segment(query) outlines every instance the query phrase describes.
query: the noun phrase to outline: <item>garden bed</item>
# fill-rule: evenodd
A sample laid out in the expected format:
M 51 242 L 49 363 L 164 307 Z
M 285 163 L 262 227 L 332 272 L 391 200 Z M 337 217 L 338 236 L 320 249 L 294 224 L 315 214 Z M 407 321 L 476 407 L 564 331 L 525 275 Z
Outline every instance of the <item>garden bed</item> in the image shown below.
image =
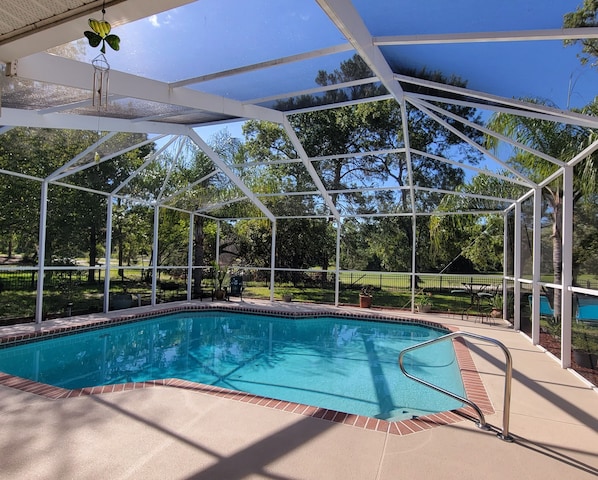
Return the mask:
M 540 344 L 559 359 L 561 356 L 561 351 L 560 340 L 545 332 L 540 332 Z M 583 377 L 592 383 L 593 385 L 598 386 L 598 370 L 594 369 L 581 367 L 574 360 L 572 351 L 571 356 L 572 368 Z

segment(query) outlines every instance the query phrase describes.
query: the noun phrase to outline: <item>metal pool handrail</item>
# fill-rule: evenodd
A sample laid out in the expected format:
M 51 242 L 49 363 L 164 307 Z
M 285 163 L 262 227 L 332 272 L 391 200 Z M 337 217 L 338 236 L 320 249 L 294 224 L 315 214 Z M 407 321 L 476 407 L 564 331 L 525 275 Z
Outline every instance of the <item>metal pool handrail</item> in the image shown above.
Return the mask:
M 479 421 L 477 424 L 479 428 L 488 429 L 484 416 L 481 410 L 475 403 L 468 399 L 446 390 L 439 386 L 430 383 L 422 379 L 416 377 L 406 372 L 403 363 L 403 358 L 406 353 L 436 343 L 449 340 L 458 337 L 469 337 L 495 344 L 502 349 L 505 355 L 505 383 L 503 407 L 503 431 L 496 436 L 505 441 L 512 442 L 513 440 L 508 431 L 509 427 L 511 390 L 512 370 L 512 357 L 505 345 L 495 339 L 467 332 L 456 331 L 437 338 L 414 345 L 406 348 L 400 352 L 398 359 L 399 366 L 404 375 L 411 379 L 427 386 L 452 398 L 462 402 L 472 407 L 479 417 Z

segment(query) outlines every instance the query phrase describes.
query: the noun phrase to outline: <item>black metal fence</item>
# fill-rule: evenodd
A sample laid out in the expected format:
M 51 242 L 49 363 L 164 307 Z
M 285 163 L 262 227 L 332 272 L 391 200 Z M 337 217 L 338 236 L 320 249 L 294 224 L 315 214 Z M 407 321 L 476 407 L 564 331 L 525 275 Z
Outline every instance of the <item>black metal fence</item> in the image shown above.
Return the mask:
M 38 270 L 17 271 L 13 270 L 5 271 L 0 270 L 0 292 L 5 291 L 29 291 L 36 290 L 37 286 Z M 44 281 L 45 288 L 57 288 L 66 287 L 67 283 L 76 285 L 82 283 L 86 277 L 85 272 L 79 271 L 51 271 L 47 272 Z

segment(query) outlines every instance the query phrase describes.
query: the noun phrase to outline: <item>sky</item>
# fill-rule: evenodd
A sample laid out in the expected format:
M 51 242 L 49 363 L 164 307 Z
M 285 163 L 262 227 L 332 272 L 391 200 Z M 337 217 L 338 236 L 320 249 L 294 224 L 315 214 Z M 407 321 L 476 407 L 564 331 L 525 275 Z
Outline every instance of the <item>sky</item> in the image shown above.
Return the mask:
M 203 0 L 114 29 L 121 38 L 121 51 L 106 53 L 113 69 L 170 82 L 345 43 L 345 39 L 313 0 Z M 547 99 L 563 109 L 580 107 L 590 102 L 598 93 L 598 68 L 582 65 L 576 55 L 580 47 L 564 47 L 561 41 L 538 42 L 500 42 L 489 44 L 429 45 L 384 47 L 384 51 L 399 66 L 442 71 L 446 76 L 457 75 L 468 82 L 468 87 L 507 97 L 533 97 Z M 541 1 L 537 0 L 505 0 L 490 3 L 477 0 L 424 0 L 416 3 L 411 0 L 353 0 L 363 17 L 367 27 L 373 35 L 472 32 L 492 29 L 502 30 L 562 28 L 562 14 L 575 10 L 580 0 Z M 294 90 L 316 87 L 314 80 L 318 69 L 332 70 L 353 52 L 324 58 L 321 65 L 302 62 L 212 82 L 203 82 L 193 88 L 242 101 Z M 199 132 L 206 139 L 224 127 L 215 125 Z M 228 130 L 235 136 L 240 136 L 241 123 L 228 125 Z M 105 19 L 111 20 L 109 8 Z

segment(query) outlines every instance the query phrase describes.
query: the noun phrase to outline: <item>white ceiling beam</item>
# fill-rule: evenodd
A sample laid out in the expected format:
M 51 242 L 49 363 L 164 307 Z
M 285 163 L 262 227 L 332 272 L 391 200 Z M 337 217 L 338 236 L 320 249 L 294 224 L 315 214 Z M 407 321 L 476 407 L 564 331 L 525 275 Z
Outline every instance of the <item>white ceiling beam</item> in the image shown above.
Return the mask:
M 373 37 L 374 44 L 378 46 L 388 46 L 411 45 L 434 44 L 479 43 L 502 42 L 565 40 L 573 40 L 594 38 L 598 38 L 598 27 L 583 27 L 585 28 L 556 29 L 513 31 L 473 32 L 436 34 L 402 35 Z
M 489 170 L 465 163 L 449 159 L 426 152 L 414 149 L 411 149 L 412 154 L 426 158 L 428 158 L 458 167 L 458 168 L 467 169 L 477 173 L 493 177 L 505 182 L 517 184 L 525 188 L 529 188 L 529 183 L 517 178 L 512 178 L 493 172 Z
M 529 188 L 533 188 L 538 185 L 501 160 L 489 151 L 451 125 L 447 122 L 426 108 L 421 102 L 411 98 L 407 98 L 407 101 L 439 124 L 457 136 L 487 157 L 503 167 L 506 170 L 510 171 L 515 177 L 520 179 L 523 181 L 528 183 Z
M 348 51 L 354 48 L 349 44 L 343 44 L 335 46 L 329 47 L 294 55 L 289 56 L 266 61 L 213 73 L 194 77 L 170 83 L 169 85 L 173 88 L 210 81 L 251 72 L 262 70 L 268 68 L 324 56 Z
M 428 187 L 416 187 L 414 190 L 417 192 L 422 192 L 436 194 L 440 193 L 442 194 L 459 196 L 459 197 L 493 201 L 499 202 L 512 203 L 516 201 L 515 199 L 500 197 L 489 195 L 470 193 L 445 189 L 441 189 Z
M 64 104 L 57 106 L 41 109 L 37 112 L 43 115 L 43 114 L 61 112 L 69 110 L 73 110 L 79 108 L 86 108 L 92 106 L 92 98 L 80 101 Z M 124 98 L 117 96 L 113 95 L 109 95 L 108 101 L 109 103 Z
M 411 207 L 411 211 L 414 216 L 417 211 L 415 199 L 413 168 L 412 151 L 410 141 L 410 135 L 409 122 L 407 108 L 406 98 L 404 95 L 400 101 L 401 121 L 401 128 L 403 136 L 403 140 L 405 151 L 405 161 L 407 169 L 407 185 L 409 189 L 409 199 Z M 416 217 L 412 217 L 412 228 L 415 228 Z M 412 252 L 412 261 L 415 265 L 415 257 L 414 252 Z M 412 242 L 412 249 L 414 244 Z
M 251 118 L 281 123 L 283 114 L 277 111 L 253 105 L 246 105 L 240 102 L 215 95 L 209 94 L 186 88 L 173 89 L 166 83 L 114 70 L 110 70 L 110 94 L 166 104 L 195 108 L 236 117 Z M 39 53 L 18 60 L 17 77 L 85 90 L 89 90 L 93 73 L 93 68 L 90 64 L 66 58 L 45 53 Z
M 287 118 L 285 116 L 285 120 L 283 124 L 284 129 L 299 157 L 302 161 L 306 169 L 319 192 L 334 218 L 338 220 L 340 219 L 340 214 L 337 208 L 318 174 L 310 160 L 297 135 Z
M 376 77 L 371 77 L 362 79 L 339 83 L 297 91 L 287 92 L 266 97 L 256 98 L 244 101 L 243 103 L 259 104 L 276 100 L 289 98 L 306 95 L 311 95 L 328 91 L 338 90 L 346 88 L 350 88 L 356 86 L 373 84 L 380 80 Z
M 184 143 L 181 136 L 177 140 L 178 145 L 177 146 L 176 152 L 172 158 L 168 158 L 169 161 L 165 177 L 163 181 L 159 192 L 156 198 L 156 202 L 159 204 L 162 202 L 166 189 L 169 184 L 172 173 L 174 169 L 179 163 L 180 156 L 183 149 Z
M 190 129 L 189 138 L 210 158 L 217 168 L 221 170 L 231 181 L 236 186 L 245 194 L 248 198 L 267 218 L 273 222 L 275 221 L 275 217 L 265 205 L 257 198 L 253 192 L 241 179 L 219 156 L 196 132 Z
M 99 111 L 98 116 L 54 113 L 42 115 L 32 110 L 26 110 L 6 108 L 2 108 L 0 115 L 0 123 L 10 125 L 14 127 L 47 128 L 80 130 L 101 131 L 113 131 L 148 134 L 178 134 L 187 135 L 189 128 L 183 125 L 153 122 L 136 122 L 132 120 L 105 117 L 103 113 Z
M 514 147 L 528 152 L 535 156 L 546 160 L 559 166 L 564 166 L 565 162 L 555 158 L 508 137 L 483 126 L 467 120 L 446 110 L 436 106 L 433 104 L 420 99 L 421 104 L 425 106 L 429 109 L 453 119 L 454 120 L 479 131 L 485 134 L 490 135 Z
M 338 159 L 355 158 L 367 156 L 377 156 L 391 154 L 401 153 L 405 153 L 406 148 L 405 150 L 404 146 L 399 148 L 393 148 L 377 150 L 366 151 L 358 152 L 350 152 L 339 154 L 323 156 L 310 157 L 309 160 L 313 162 L 317 161 L 321 161 Z
M 536 113 L 533 118 L 541 118 L 536 114 L 552 115 L 552 121 L 557 121 L 563 123 L 569 123 L 596 128 L 598 121 L 592 117 L 574 112 L 561 110 L 556 108 L 552 108 L 541 104 L 537 104 L 515 99 L 503 97 L 471 89 L 440 83 L 399 74 L 395 74 L 396 79 L 403 82 L 427 87 L 448 93 L 460 95 L 514 108 L 523 114 L 531 112 Z M 445 99 L 441 101 L 458 104 L 451 99 Z M 480 106 L 480 108 L 492 109 L 494 107 L 490 106 Z M 418 97 L 425 98 L 422 95 L 412 95 L 412 97 Z M 512 113 L 517 114 L 514 110 Z
M 146 156 L 143 163 L 131 174 L 114 189 L 111 193 L 113 195 L 117 195 L 122 190 L 136 177 L 160 155 L 164 151 L 173 143 L 180 137 L 178 136 L 172 136 L 156 151 Z
M 109 132 L 96 141 L 78 154 L 47 177 L 48 180 L 57 180 L 70 175 L 86 168 L 88 168 L 84 165 L 77 165 L 78 162 L 86 156 L 93 152 L 97 151 L 98 147 L 115 136 L 118 132 Z
M 598 128 L 598 118 L 584 115 L 583 119 L 576 119 L 559 117 L 555 117 L 554 115 L 532 112 L 513 107 L 502 107 L 495 104 L 489 104 L 470 101 L 460 100 L 444 97 L 432 95 L 416 94 L 410 94 L 408 97 L 425 101 L 469 107 L 482 110 L 512 114 L 512 115 L 565 124 L 588 128 Z
M 430 212 L 398 212 L 382 213 L 362 214 L 358 213 L 344 214 L 342 218 L 372 218 L 374 219 L 379 218 L 402 217 L 410 217 L 414 216 L 419 217 L 437 216 L 456 215 L 488 215 L 492 214 L 501 215 L 505 212 L 502 210 L 465 210 L 454 212 L 440 212 L 435 210 Z
M 180 188 L 174 193 L 167 197 L 164 197 L 162 200 L 163 203 L 167 203 L 171 202 L 178 197 L 190 191 L 198 185 L 205 182 L 214 176 L 219 175 L 220 171 L 215 169 L 210 173 L 189 184 L 182 188 Z
M 403 98 L 403 91 L 400 85 L 393 78 L 394 73 L 379 49 L 374 43 L 371 35 L 361 17 L 350 0 L 316 0 L 319 5 L 346 38 L 352 45 L 366 63 L 390 93 L 399 101 Z
M 377 101 L 392 100 L 396 101 L 396 97 L 391 94 L 386 94 L 373 97 L 362 98 L 354 100 L 350 100 L 343 102 L 332 103 L 324 105 L 320 105 L 311 107 L 301 108 L 290 110 L 284 112 L 285 116 L 309 112 L 321 111 L 357 105 L 365 103 L 371 103 Z

